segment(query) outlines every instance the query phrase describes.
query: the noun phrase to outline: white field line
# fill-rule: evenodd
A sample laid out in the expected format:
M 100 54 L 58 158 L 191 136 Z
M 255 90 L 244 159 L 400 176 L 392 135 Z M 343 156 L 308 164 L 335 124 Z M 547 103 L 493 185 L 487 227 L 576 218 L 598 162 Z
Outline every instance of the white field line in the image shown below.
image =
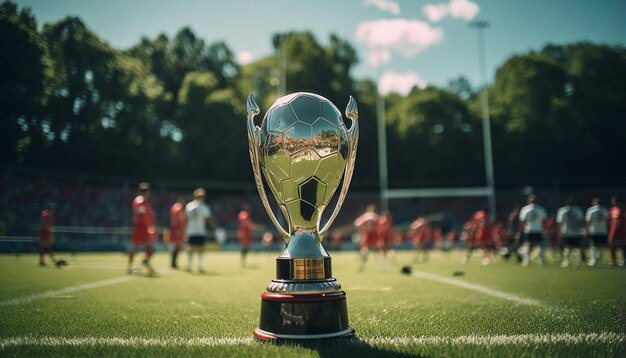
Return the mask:
M 476 284 L 469 283 L 465 281 L 457 279 L 449 278 L 421 271 L 413 271 L 412 276 L 424 279 L 455 286 L 479 292 L 488 295 L 526 305 L 537 306 L 547 306 L 542 302 L 537 300 L 506 292 L 500 291 Z
M 125 265 L 115 264 L 90 264 L 86 263 L 78 264 L 74 264 L 70 263 L 69 268 L 92 269 L 114 269 L 123 270 L 127 267 Z
M 342 341 L 348 344 L 367 344 L 401 346 L 417 345 L 438 346 L 500 346 L 505 345 L 532 346 L 548 344 L 594 344 L 598 345 L 615 344 L 626 344 L 626 335 L 615 333 L 605 332 L 603 333 L 571 334 L 566 333 L 556 334 L 538 334 L 483 336 L 467 336 L 449 337 L 435 336 L 401 337 L 377 337 Z M 0 339 L 0 350 L 12 347 L 29 346 L 64 347 L 127 347 L 134 348 L 157 347 L 200 347 L 223 346 L 240 346 L 253 344 L 257 341 L 250 337 L 242 338 L 213 338 L 215 337 L 185 339 L 181 338 L 158 339 L 132 338 L 97 338 L 93 337 L 75 338 L 47 337 L 15 337 L 11 338 Z
M 18 297 L 16 298 L 0 301 L 0 306 L 6 306 L 22 304 L 53 296 L 62 295 L 69 293 L 117 284 L 131 280 L 135 277 L 131 276 L 122 276 L 116 278 L 93 282 L 64 288 L 56 290 L 47 291 L 40 293 Z
M 404 346 L 409 345 L 432 345 L 436 346 L 447 345 L 468 345 L 483 346 L 506 345 L 527 345 L 550 344 L 622 344 L 626 343 L 626 335 L 608 332 L 601 333 L 573 334 L 564 333 L 556 334 L 527 334 L 517 335 L 471 336 L 443 337 L 439 336 L 405 337 L 376 337 L 363 340 L 369 344 L 384 344 Z
M 0 307 L 5 306 L 22 304 L 53 296 L 63 295 L 69 293 L 112 285 L 126 282 L 135 278 L 135 276 L 129 275 L 110 279 L 88 283 L 64 288 L 56 290 L 47 291 L 40 293 L 18 297 L 16 298 L 0 301 Z M 165 270 L 161 271 L 157 271 L 157 275 L 165 275 L 170 273 L 170 270 Z

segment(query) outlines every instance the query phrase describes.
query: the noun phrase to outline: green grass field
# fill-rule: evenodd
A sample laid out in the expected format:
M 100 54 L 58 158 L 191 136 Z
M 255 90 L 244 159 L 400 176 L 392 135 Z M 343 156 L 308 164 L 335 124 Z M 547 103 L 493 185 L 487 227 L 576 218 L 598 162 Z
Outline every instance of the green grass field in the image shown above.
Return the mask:
M 358 273 L 358 258 L 355 252 L 333 253 L 333 271 L 347 293 L 350 322 L 357 332 L 357 339 L 325 342 L 275 344 L 261 343 L 251 338 L 259 318 L 260 295 L 274 275 L 276 253 L 251 254 L 248 268 L 240 268 L 238 253 L 209 252 L 205 255 L 205 274 L 168 270 L 166 253 L 156 253 L 154 264 L 161 272 L 157 277 L 124 274 L 126 257 L 121 254 L 101 254 L 57 255 L 71 262 L 66 269 L 36 266 L 36 255 L 0 255 L 0 356 L 189 356 L 336 356 L 513 357 L 536 356 L 587 357 L 626 357 L 626 269 L 601 267 L 561 268 L 554 264 L 524 268 L 511 262 L 499 261 L 484 267 L 478 258 L 467 265 L 460 265 L 461 253 L 432 254 L 430 262 L 413 265 L 413 275 L 400 275 L 400 268 L 412 260 L 412 253 L 401 252 L 385 266 L 372 254 L 365 271 Z M 463 272 L 463 276 L 452 276 L 455 271 Z

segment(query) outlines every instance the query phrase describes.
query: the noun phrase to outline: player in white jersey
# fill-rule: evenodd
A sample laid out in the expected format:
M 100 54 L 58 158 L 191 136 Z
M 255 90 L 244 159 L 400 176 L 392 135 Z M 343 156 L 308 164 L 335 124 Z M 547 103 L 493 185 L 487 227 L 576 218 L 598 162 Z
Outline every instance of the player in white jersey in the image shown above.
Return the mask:
M 559 231 L 564 244 L 563 255 L 563 259 L 561 267 L 565 267 L 569 266 L 571 251 L 576 250 L 579 254 L 578 265 L 585 260 L 585 252 L 582 243 L 583 236 L 582 234 L 584 214 L 581 208 L 574 204 L 574 198 L 568 198 L 565 202 L 565 206 L 558 208 L 556 220 L 559 225 Z
M 188 203 L 185 208 L 185 213 L 187 221 L 186 232 L 189 247 L 188 252 L 188 271 L 192 271 L 192 260 L 194 251 L 198 256 L 198 270 L 203 273 L 203 255 L 205 242 L 207 239 L 207 222 L 214 232 L 216 227 L 211 215 L 211 210 L 205 202 L 205 189 L 199 188 L 193 191 L 194 200 Z
M 608 209 L 601 205 L 601 199 L 597 197 L 592 199 L 592 206 L 586 210 L 585 220 L 587 232 L 591 240 L 590 257 L 588 264 L 590 266 L 594 266 L 599 263 L 601 264 L 604 249 L 607 247 L 608 241 L 608 230 L 609 214 Z
M 543 224 L 547 217 L 547 214 L 544 208 L 535 203 L 536 199 L 536 195 L 532 194 L 528 196 L 527 203 L 529 203 L 520 210 L 519 219 L 519 224 L 524 237 L 523 239 L 524 243 L 520 249 L 522 256 L 522 266 L 528 266 L 531 252 L 535 249 L 538 249 L 537 262 L 539 265 L 543 265 L 544 259 L 542 243 L 543 239 Z

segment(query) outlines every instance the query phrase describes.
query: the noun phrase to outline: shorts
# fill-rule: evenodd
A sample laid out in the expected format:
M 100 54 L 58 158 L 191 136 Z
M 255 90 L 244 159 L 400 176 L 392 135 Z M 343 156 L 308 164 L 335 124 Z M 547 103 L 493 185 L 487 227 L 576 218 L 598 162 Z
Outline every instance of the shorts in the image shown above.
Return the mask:
M 595 246 L 607 246 L 608 244 L 608 238 L 607 234 L 597 234 L 595 235 L 591 235 L 590 238 L 594 245 Z
M 620 247 L 618 248 L 626 247 L 626 241 L 620 240 L 614 240 L 610 242 L 610 246 L 613 247 Z
M 582 242 L 582 237 L 577 236 L 575 237 L 564 237 L 565 244 L 566 246 L 575 247 L 580 247 Z
M 541 233 L 524 233 L 524 241 L 528 241 L 531 245 L 541 244 L 543 237 Z
M 53 245 L 53 241 L 51 240 L 41 240 L 40 243 L 40 247 L 45 248 L 51 248 Z
M 198 235 L 196 236 L 190 236 L 188 242 L 189 245 L 196 246 L 204 246 L 204 245 L 206 241 L 206 236 Z
M 149 245 L 153 244 L 155 240 L 154 239 L 150 237 L 145 236 L 143 237 L 135 237 L 131 238 L 131 241 L 132 245 L 137 246 L 145 245 Z

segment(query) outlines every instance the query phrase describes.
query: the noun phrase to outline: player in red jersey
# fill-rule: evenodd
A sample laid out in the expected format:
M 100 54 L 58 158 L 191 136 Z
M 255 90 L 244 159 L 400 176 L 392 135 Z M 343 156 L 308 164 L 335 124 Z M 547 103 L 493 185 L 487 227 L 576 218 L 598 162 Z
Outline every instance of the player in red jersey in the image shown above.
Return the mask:
M 420 217 L 411 223 L 409 230 L 408 236 L 412 239 L 416 252 L 413 262 L 427 262 L 429 257 L 429 251 L 431 250 L 433 242 L 433 231 L 430 225 L 426 221 L 423 217 Z
M 490 263 L 492 259 L 493 252 L 495 249 L 495 241 L 493 235 L 493 227 L 488 208 L 477 211 L 474 215 L 473 220 L 476 226 L 475 241 L 476 239 L 476 246 L 482 248 L 483 252 L 482 264 L 486 265 Z
M 380 251 L 382 255 L 383 261 L 386 264 L 390 245 L 393 243 L 394 236 L 393 227 L 393 219 L 390 213 L 385 211 L 378 218 L 376 222 L 376 238 L 377 236 L 376 246 Z
M 145 257 L 142 263 L 148 270 L 150 275 L 156 273 L 150 264 L 150 259 L 154 251 L 154 246 L 156 238 L 156 232 L 154 224 L 154 217 L 152 208 L 149 200 L 150 194 L 150 185 L 144 181 L 138 185 L 139 192 L 132 202 L 133 227 L 131 237 L 131 249 L 128 258 L 128 273 L 132 275 L 135 271 L 132 265 L 136 251 L 139 246 L 145 246 Z
M 54 214 L 56 207 L 54 203 L 49 203 L 46 210 L 42 211 L 40 217 L 40 241 L 39 264 L 41 266 L 45 266 L 44 257 L 46 253 L 48 254 L 53 263 L 56 263 L 52 249 L 54 241 Z
M 472 253 L 476 248 L 476 238 L 477 226 L 475 220 L 470 220 L 465 222 L 463 226 L 463 231 L 461 235 L 461 240 L 465 241 L 467 251 L 465 256 L 461 259 L 461 264 L 467 264 L 471 257 Z
M 559 226 L 554 215 L 550 214 L 546 220 L 543 225 L 544 231 L 544 235 L 552 252 L 552 258 L 553 262 L 557 262 L 559 259 L 558 257 L 562 250 L 560 237 Z
M 612 199 L 612 206 L 609 212 L 610 226 L 608 239 L 611 257 L 610 267 L 618 264 L 617 260 L 617 250 L 618 248 L 622 250 L 622 259 L 618 265 L 623 266 L 626 258 L 626 211 L 623 205 L 622 199 L 615 195 Z
M 240 242 L 241 250 L 241 257 L 240 261 L 242 267 L 245 267 L 247 255 L 249 251 L 252 238 L 252 230 L 260 228 L 260 225 L 255 224 L 251 219 L 250 212 L 250 207 L 248 203 L 244 203 L 240 212 L 239 212 L 237 217 L 239 225 L 238 232 L 238 238 Z
M 366 207 L 366 211 L 354 220 L 354 226 L 359 230 L 360 236 L 360 250 L 359 250 L 361 261 L 360 272 L 364 269 L 370 247 L 374 246 L 376 239 L 376 222 L 378 218 L 376 211 L 376 207 L 374 204 L 370 204 Z
M 185 198 L 180 196 L 170 209 L 170 224 L 171 234 L 170 239 L 172 246 L 171 268 L 177 268 L 177 258 L 184 242 L 186 222 L 185 207 Z

